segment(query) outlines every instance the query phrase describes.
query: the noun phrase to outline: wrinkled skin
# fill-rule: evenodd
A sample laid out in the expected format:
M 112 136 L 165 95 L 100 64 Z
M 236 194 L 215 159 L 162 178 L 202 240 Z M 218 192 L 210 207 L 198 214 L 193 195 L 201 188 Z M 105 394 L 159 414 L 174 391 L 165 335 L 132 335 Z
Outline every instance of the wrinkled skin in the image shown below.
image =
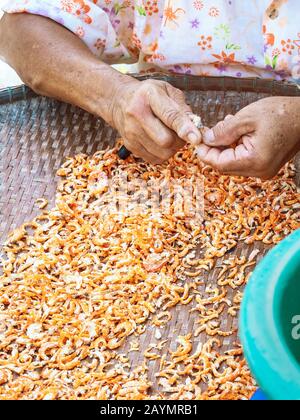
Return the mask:
M 264 179 L 269 179 L 275 176 L 283 165 L 291 159 L 300 149 L 300 98 L 275 97 L 263 99 L 244 108 L 234 116 L 228 116 L 211 130 L 207 130 L 204 135 L 204 143 L 197 148 L 198 155 L 201 160 L 226 174 L 258 177 Z
M 152 80 L 146 81 L 139 81 L 127 75 L 122 74 L 94 56 L 87 47 L 77 36 L 55 22 L 40 16 L 25 14 L 6 15 L 0 21 L 0 56 L 14 68 L 25 83 L 38 93 L 59 99 L 78 106 L 102 118 L 120 132 L 128 149 L 138 156 L 152 163 L 160 163 L 169 158 L 187 142 L 197 144 L 201 143 L 201 134 L 190 119 L 191 109 L 186 103 L 183 93 L 166 82 Z
M 100 117 L 117 129 L 124 139 L 126 147 L 136 155 L 156 165 L 166 160 L 188 142 L 198 146 L 201 142 L 201 134 L 190 120 L 191 110 L 185 101 L 184 94 L 165 82 L 152 80 L 138 81 L 127 75 L 121 74 L 95 57 L 78 37 L 52 20 L 40 16 L 25 14 L 6 15 L 0 21 L 0 57 L 5 59 L 17 72 L 25 83 L 37 92 L 78 106 Z M 230 116 L 220 123 L 211 131 L 207 130 L 204 139 L 204 144 L 199 145 L 198 152 L 200 159 L 225 173 L 230 174 L 269 178 L 275 175 L 282 165 L 287 161 L 299 150 L 300 126 L 300 98 L 277 98 L 261 100 L 245 108 L 235 116 Z
M 185 98 L 184 93 L 165 82 L 153 80 L 140 82 L 132 79 L 132 82 L 126 84 L 120 87 L 122 93 L 115 102 L 113 116 L 113 124 L 125 140 L 125 146 L 137 156 L 141 157 L 147 161 L 156 164 L 162 163 L 163 161 L 167 160 L 188 142 L 196 145 L 200 143 L 201 139 L 201 134 L 192 122 L 190 116 L 192 113 L 191 109 L 185 102 Z

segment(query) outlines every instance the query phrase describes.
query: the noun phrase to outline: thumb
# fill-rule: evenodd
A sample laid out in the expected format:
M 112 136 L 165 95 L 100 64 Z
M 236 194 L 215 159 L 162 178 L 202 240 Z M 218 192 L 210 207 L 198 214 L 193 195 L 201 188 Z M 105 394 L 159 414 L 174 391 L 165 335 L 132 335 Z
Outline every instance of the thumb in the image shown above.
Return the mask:
M 203 134 L 203 142 L 209 146 L 219 147 L 224 146 L 229 146 L 237 142 L 245 135 L 252 133 L 254 129 L 253 123 L 250 122 L 242 115 L 237 114 L 236 116 L 229 115 L 222 121 L 217 124 L 213 129 L 207 130 Z
M 192 113 L 187 106 L 183 108 L 171 98 L 166 95 L 149 95 L 150 106 L 152 110 L 156 117 L 160 119 L 166 126 L 172 130 L 177 133 L 178 137 L 185 141 L 195 145 L 200 144 L 201 140 L 201 134 L 194 124 L 191 120 L 190 116 Z

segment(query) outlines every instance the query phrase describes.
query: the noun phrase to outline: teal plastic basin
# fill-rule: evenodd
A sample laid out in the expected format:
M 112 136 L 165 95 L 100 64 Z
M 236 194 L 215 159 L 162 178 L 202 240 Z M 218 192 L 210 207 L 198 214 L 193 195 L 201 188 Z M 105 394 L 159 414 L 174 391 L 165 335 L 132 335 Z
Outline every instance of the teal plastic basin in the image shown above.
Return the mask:
M 240 336 L 246 358 L 250 368 L 260 387 L 270 400 L 300 400 L 300 229 L 283 241 L 271 251 L 267 255 L 258 266 L 254 272 L 246 288 L 241 308 L 240 323 Z

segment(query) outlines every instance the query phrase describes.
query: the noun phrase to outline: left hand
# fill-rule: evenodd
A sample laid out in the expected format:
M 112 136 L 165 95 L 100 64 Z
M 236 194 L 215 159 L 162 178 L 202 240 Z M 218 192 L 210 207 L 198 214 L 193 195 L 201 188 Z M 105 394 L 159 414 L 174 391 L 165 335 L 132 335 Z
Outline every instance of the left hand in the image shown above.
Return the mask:
M 200 159 L 225 174 L 258 177 L 262 179 L 269 179 L 275 176 L 283 165 L 291 159 L 300 149 L 300 98 L 275 97 L 263 99 L 244 108 L 234 116 L 228 116 L 211 130 L 207 130 L 203 137 L 204 143 L 197 148 L 197 152 Z
M 200 144 L 201 140 L 201 133 L 191 120 L 192 112 L 191 108 L 186 104 L 186 100 L 183 92 L 175 88 L 167 82 L 152 80 L 139 81 L 122 75 L 124 79 L 123 84 L 120 76 L 119 83 L 116 87 L 116 94 L 112 102 L 111 111 L 111 116 L 109 120 L 123 138 L 125 147 L 136 156 L 144 159 L 144 160 L 153 164 L 160 164 L 170 158 L 188 142 L 195 145 Z

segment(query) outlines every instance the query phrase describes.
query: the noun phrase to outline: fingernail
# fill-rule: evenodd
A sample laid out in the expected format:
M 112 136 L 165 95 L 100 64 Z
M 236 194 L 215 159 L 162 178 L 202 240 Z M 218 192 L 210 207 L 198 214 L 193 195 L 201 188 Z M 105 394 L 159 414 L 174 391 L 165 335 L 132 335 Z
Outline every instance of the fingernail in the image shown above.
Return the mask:
M 203 149 L 201 147 L 197 147 L 195 150 L 197 157 L 201 159 L 204 155 Z
M 215 141 L 215 136 L 213 130 L 210 129 L 210 130 L 205 131 L 203 135 L 204 143 L 213 144 Z
M 199 139 L 200 140 L 198 135 L 196 133 L 192 132 L 188 134 L 188 141 L 193 144 L 195 144 L 199 143 Z

